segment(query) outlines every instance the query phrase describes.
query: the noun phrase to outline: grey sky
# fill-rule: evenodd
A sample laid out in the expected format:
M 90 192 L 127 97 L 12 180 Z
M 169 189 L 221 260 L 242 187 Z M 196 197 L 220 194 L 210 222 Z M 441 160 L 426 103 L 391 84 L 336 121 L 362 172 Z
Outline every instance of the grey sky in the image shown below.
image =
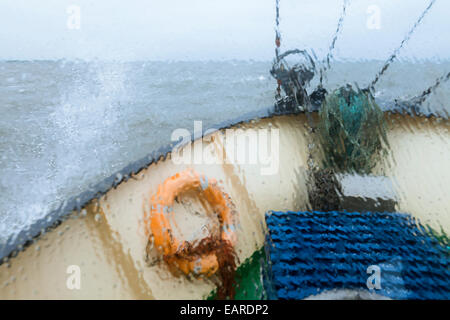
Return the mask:
M 274 24 L 275 0 L 166 0 L 162 1 L 146 0 L 0 0 L 0 41 L 1 45 L 0 59 L 54 59 L 63 58 L 135 60 L 160 60 L 243 59 L 266 60 L 273 58 L 274 42 Z M 336 59 L 385 59 L 399 43 L 430 0 L 352 0 L 349 5 L 341 36 L 336 45 Z M 323 56 L 330 42 L 342 8 L 342 0 L 281 0 L 281 28 L 283 39 L 283 48 L 313 48 L 318 56 Z M 450 29 L 450 0 L 438 0 L 401 54 L 401 58 L 420 59 L 450 59 L 449 33 Z M 77 5 L 81 10 L 80 29 L 68 29 L 67 24 L 69 17 L 66 9 L 71 5 Z M 368 19 L 373 18 L 373 11 L 368 13 L 368 8 L 374 5 L 379 9 L 380 29 L 367 28 Z

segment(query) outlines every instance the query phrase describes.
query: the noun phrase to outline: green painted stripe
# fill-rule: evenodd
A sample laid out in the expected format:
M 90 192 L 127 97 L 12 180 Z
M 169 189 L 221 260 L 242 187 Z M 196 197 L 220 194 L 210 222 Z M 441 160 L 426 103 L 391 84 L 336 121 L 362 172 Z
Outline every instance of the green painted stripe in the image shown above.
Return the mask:
M 235 300 L 261 300 L 264 295 L 264 290 L 262 277 L 261 266 L 265 265 L 266 260 L 263 247 L 253 253 L 251 257 L 247 259 L 237 268 L 235 281 L 236 285 L 236 291 Z M 216 290 L 213 290 L 206 299 L 211 300 L 215 299 L 216 295 Z

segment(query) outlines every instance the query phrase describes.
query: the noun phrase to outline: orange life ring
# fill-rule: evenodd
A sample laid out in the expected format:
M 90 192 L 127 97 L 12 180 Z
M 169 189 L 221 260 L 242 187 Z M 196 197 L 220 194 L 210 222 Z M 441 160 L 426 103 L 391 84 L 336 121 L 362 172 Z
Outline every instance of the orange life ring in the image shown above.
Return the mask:
M 167 179 L 161 184 L 158 187 L 157 193 L 151 197 L 150 204 L 149 229 L 153 237 L 153 243 L 159 253 L 163 255 L 166 262 L 173 266 L 175 266 L 185 274 L 203 275 L 210 276 L 217 272 L 219 267 L 218 258 L 214 251 L 201 254 L 192 253 L 192 245 L 187 241 L 177 239 L 173 234 L 171 226 L 167 216 L 173 212 L 173 206 L 175 198 L 182 193 L 193 190 L 198 192 L 198 196 L 207 201 L 218 215 L 219 220 L 221 227 L 220 231 L 221 241 L 225 241 L 232 245 L 235 244 L 236 238 L 234 233 L 233 214 L 232 205 L 229 196 L 218 187 L 216 180 L 212 179 L 208 180 L 206 176 L 200 175 L 192 170 L 187 170 L 174 175 Z

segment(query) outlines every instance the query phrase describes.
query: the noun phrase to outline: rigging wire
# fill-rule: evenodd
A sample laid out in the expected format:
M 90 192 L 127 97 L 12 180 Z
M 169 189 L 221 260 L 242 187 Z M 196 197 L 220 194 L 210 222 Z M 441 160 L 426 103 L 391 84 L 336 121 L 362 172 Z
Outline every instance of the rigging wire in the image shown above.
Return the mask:
M 440 77 L 436 79 L 435 83 L 422 92 L 422 93 L 411 100 L 417 103 L 415 104 L 420 106 L 426 100 L 428 96 L 432 93 L 444 82 L 445 82 L 450 79 L 450 72 L 447 73 L 447 74 Z
M 393 61 L 394 61 L 397 56 L 399 52 L 403 47 L 409 40 L 411 36 L 414 32 L 417 27 L 421 22 L 425 16 L 429 11 L 435 2 L 437 0 L 431 0 L 429 4 L 425 10 L 423 11 L 421 15 L 410 30 L 406 35 L 404 39 L 400 43 L 399 47 L 396 48 L 392 54 L 386 61 L 382 68 L 378 73 L 368 88 L 369 91 L 372 91 L 375 85 L 388 68 Z
M 281 36 L 279 28 L 279 4 L 280 0 L 276 0 L 276 18 L 275 23 L 276 21 L 275 32 L 276 33 L 275 42 L 276 46 L 275 51 L 277 62 L 279 61 L 279 51 L 281 43 Z
M 336 30 L 329 48 L 328 53 L 325 60 L 324 61 L 325 65 L 323 69 L 323 70 L 320 71 L 320 86 L 322 86 L 323 81 L 323 77 L 325 73 L 330 67 L 330 61 L 333 57 L 333 50 L 334 50 L 337 39 L 341 32 L 344 19 L 346 15 L 346 9 L 350 1 L 351 0 L 344 0 L 343 3 L 343 7 L 340 18 L 339 18 Z

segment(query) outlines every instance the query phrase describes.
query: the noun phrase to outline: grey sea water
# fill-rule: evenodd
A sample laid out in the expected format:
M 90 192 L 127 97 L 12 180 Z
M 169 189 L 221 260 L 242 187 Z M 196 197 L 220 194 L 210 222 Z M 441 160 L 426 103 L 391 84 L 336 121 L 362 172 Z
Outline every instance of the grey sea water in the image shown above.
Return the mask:
M 269 74 L 271 62 L 228 61 L 216 62 L 144 62 L 22 61 L 2 61 L 0 67 L 0 242 L 4 242 L 12 235 L 60 206 L 63 201 L 79 194 L 89 187 L 161 146 L 169 144 L 172 131 L 179 127 L 192 131 L 195 120 L 201 120 L 206 127 L 237 117 L 245 113 L 268 107 L 274 103 L 275 81 Z M 416 62 L 396 62 L 376 86 L 376 97 L 389 101 L 398 98 L 411 98 L 433 84 L 436 78 L 450 71 L 450 62 Z M 326 80 L 326 88 L 331 89 L 349 82 L 363 87 L 368 85 L 382 65 L 382 61 L 338 62 L 333 64 Z M 423 108 L 442 115 L 449 114 L 450 86 L 447 82 L 434 91 Z

